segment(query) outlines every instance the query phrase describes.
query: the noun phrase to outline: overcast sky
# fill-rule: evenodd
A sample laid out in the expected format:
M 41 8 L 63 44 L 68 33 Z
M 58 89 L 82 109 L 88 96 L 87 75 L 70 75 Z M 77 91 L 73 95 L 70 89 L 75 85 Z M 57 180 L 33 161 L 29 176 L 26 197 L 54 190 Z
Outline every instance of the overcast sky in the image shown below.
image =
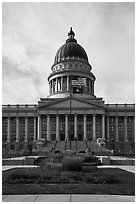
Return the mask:
M 135 55 L 134 50 L 135 42 L 134 7 L 134 3 L 95 3 L 91 2 L 87 3 L 73 3 L 75 2 L 64 3 L 9 3 L 4 2 L 3 5 L 3 18 L 2 39 L 3 43 L 2 78 L 2 104 L 15 104 L 19 103 L 24 104 L 36 103 L 40 97 L 47 97 L 49 92 L 47 77 L 51 72 L 51 67 L 53 64 L 55 55 L 60 46 L 61 46 L 65 43 L 69 29 L 72 25 L 78 43 L 86 50 L 88 56 L 89 62 L 93 67 L 92 71 L 96 77 L 95 86 L 95 95 L 98 97 L 103 97 L 106 103 L 135 103 L 135 66 L 134 61 Z

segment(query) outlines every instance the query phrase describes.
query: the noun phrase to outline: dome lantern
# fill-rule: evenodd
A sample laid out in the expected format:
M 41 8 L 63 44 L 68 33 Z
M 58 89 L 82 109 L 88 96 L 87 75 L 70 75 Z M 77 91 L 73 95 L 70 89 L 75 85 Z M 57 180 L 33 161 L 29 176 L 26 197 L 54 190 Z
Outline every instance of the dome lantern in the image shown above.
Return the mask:
M 69 39 L 70 38 L 74 38 L 75 34 L 72 29 L 72 28 L 71 26 L 70 31 L 68 34 Z

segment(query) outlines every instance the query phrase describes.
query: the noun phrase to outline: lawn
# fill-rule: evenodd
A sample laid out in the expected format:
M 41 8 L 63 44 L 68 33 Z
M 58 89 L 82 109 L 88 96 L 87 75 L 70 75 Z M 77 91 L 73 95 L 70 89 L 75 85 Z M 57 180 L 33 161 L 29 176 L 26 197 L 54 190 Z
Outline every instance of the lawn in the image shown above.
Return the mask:
M 111 195 L 109 194 L 118 195 L 135 195 L 135 176 L 134 174 L 117 168 L 113 169 L 109 168 L 99 169 L 96 167 L 90 166 L 92 167 L 83 166 L 81 171 L 64 171 L 60 165 L 46 165 L 36 168 L 18 168 L 5 171 L 2 174 L 3 180 L 2 191 L 3 195 L 7 194 L 11 195 L 12 194 L 67 194 L 104 194 Z

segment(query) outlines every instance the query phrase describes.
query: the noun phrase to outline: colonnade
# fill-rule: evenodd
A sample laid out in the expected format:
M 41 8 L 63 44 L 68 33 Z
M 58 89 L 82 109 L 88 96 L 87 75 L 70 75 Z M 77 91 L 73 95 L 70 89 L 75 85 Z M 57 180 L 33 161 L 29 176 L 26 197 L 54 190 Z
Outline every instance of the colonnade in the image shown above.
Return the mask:
M 50 94 L 52 94 L 58 92 L 63 91 L 64 79 L 64 77 L 66 77 L 66 90 L 64 91 L 70 91 L 70 78 L 71 76 L 59 76 L 61 77 L 56 77 L 56 78 L 51 80 L 49 83 Z M 94 83 L 91 79 L 87 78 L 86 77 L 87 81 L 87 89 L 89 93 L 93 93 L 94 95 Z
M 12 133 L 11 132 L 11 117 L 7 117 L 7 142 L 10 142 Z M 16 140 L 14 141 L 19 142 L 20 138 L 20 126 L 19 117 L 16 117 Z M 25 117 L 25 142 L 28 142 L 28 117 Z M 34 123 L 34 135 L 33 140 L 35 143 L 36 139 L 36 125 L 37 125 L 36 121 L 36 117 L 33 117 Z
M 69 131 L 69 124 L 68 120 L 69 114 L 65 114 L 65 139 L 68 140 L 69 140 L 68 129 Z M 78 114 L 74 114 L 74 137 L 76 138 L 78 137 L 77 132 L 78 134 L 78 118 L 77 120 Z M 82 114 L 84 115 L 84 122 L 83 126 L 84 131 L 84 135 L 83 139 L 86 140 L 87 140 L 87 116 L 86 114 Z M 56 114 L 56 140 L 60 140 L 59 135 L 59 114 Z M 47 118 L 47 140 L 51 140 L 50 131 L 50 116 L 48 113 Z M 96 114 L 93 114 L 93 140 L 96 140 Z M 41 115 L 38 115 L 38 139 L 40 139 L 42 137 L 41 128 L 42 130 L 41 125 Z M 105 115 L 102 115 L 102 138 L 106 139 L 105 138 Z
M 101 133 L 102 133 L 101 137 L 105 139 L 107 135 L 107 140 L 110 141 L 110 127 L 109 116 L 106 116 L 103 114 L 102 113 L 101 126 Z M 33 141 L 36 141 L 37 138 L 40 139 L 42 136 L 42 126 L 41 115 L 37 115 L 39 116 L 37 117 L 33 117 L 34 121 L 34 134 Z M 92 130 L 93 140 L 96 140 L 96 120 L 97 114 L 93 114 L 92 117 Z M 69 114 L 65 114 L 65 139 L 69 140 L 69 119 L 68 121 Z M 11 138 L 11 117 L 7 117 L 7 142 L 10 142 Z M 83 139 L 86 140 L 87 140 L 87 114 L 83 114 L 83 128 L 84 132 Z M 78 114 L 74 114 L 74 137 L 77 138 L 78 136 Z M 16 142 L 19 142 L 20 138 L 20 126 L 19 117 L 16 117 Z M 124 141 L 127 142 L 128 142 L 127 126 L 127 117 L 129 116 L 125 116 L 124 119 Z M 50 129 L 50 114 L 47 114 L 47 140 L 51 140 Z M 115 136 L 116 142 L 119 142 L 118 127 L 118 116 L 115 116 Z M 59 129 L 59 114 L 56 114 L 56 139 L 59 140 L 60 140 Z M 28 117 L 25 117 L 25 142 L 28 142 Z M 132 129 L 135 129 L 135 118 L 133 116 L 133 124 L 134 128 Z M 106 128 L 105 127 L 105 117 L 106 117 Z M 135 135 L 135 130 L 134 130 L 133 134 Z M 37 124 L 37 119 L 38 117 L 38 122 Z M 37 130 L 39 132 L 36 132 L 36 128 Z M 38 136 L 36 139 L 36 135 L 38 135 Z M 106 130 L 106 134 L 105 132 L 105 128 Z

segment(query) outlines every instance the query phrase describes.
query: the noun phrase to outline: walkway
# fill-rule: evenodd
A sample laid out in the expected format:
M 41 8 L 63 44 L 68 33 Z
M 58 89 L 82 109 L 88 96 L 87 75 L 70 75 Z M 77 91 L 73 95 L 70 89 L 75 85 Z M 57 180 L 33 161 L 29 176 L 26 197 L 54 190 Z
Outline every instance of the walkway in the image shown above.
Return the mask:
M 67 194 L 51 195 L 47 194 L 49 195 L 3 195 L 2 198 L 2 202 L 135 202 L 135 197 L 133 196 L 115 195 L 83 195 Z
M 135 173 L 135 166 L 130 166 L 116 165 L 101 165 L 103 166 L 98 166 L 98 168 L 118 168 L 131 172 L 131 173 Z M 25 165 L 21 166 L 19 165 L 17 166 L 2 166 L 2 171 L 3 171 L 14 168 L 27 168 L 25 167 L 30 168 L 34 168 L 35 166 L 35 168 L 39 166 L 33 165 Z

